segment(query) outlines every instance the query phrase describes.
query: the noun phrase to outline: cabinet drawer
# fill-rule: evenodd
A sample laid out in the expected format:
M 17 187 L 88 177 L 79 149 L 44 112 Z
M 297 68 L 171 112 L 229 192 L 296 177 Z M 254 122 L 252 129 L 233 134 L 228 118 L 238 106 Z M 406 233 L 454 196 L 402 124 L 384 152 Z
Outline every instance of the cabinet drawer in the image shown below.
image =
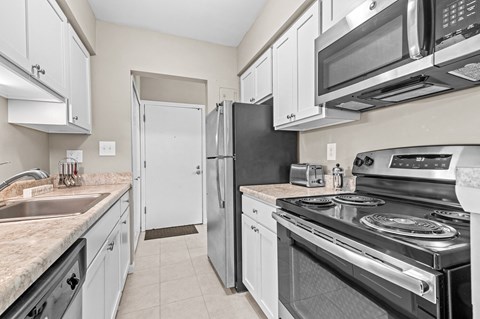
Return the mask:
M 242 198 L 242 212 L 276 234 L 276 221 L 272 217 L 272 213 L 276 211 L 276 207 L 269 205 L 257 200 L 251 198 L 247 196 L 243 195 Z
M 120 201 L 117 201 L 87 232 L 84 236 L 87 240 L 87 267 L 91 263 L 115 226 L 119 220 L 121 215 L 120 206 Z
M 121 198 L 119 202 L 120 202 L 120 210 L 122 216 L 126 210 L 129 206 L 129 192 L 127 191 Z

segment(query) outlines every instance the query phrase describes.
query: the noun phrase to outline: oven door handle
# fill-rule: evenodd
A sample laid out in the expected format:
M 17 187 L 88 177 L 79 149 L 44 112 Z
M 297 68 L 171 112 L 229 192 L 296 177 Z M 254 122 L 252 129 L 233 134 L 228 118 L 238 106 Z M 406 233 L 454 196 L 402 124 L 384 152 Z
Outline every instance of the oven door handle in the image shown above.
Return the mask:
M 381 260 L 371 257 L 365 256 L 362 252 L 351 249 L 339 241 L 331 242 L 303 228 L 296 225 L 295 219 L 290 217 L 283 213 L 273 212 L 272 217 L 281 225 L 318 247 L 354 265 L 383 279 L 393 283 L 435 304 L 436 302 L 436 293 L 434 284 L 429 284 L 429 282 L 433 282 L 434 278 L 427 278 L 418 270 L 411 267 L 398 268 L 384 264 Z

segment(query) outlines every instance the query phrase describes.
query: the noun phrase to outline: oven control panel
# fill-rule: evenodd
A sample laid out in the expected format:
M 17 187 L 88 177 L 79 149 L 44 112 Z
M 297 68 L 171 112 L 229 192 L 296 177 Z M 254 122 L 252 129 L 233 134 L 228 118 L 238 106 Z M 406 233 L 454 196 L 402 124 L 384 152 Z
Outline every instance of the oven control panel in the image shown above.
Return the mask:
M 410 169 L 437 170 L 448 170 L 450 167 L 450 163 L 452 158 L 452 154 L 440 154 L 430 155 L 414 154 L 410 154 L 406 155 L 394 155 L 389 168 Z

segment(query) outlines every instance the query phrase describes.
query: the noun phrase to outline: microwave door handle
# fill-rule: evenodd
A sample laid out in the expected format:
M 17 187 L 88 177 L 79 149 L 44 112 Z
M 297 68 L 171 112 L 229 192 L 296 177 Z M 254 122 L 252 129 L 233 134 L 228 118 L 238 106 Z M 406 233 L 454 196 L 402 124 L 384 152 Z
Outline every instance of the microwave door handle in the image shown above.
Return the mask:
M 419 20 L 418 16 L 419 10 L 419 0 L 408 0 L 407 11 L 407 36 L 409 51 L 410 58 L 416 60 L 421 59 L 423 56 L 420 46 L 419 33 Z

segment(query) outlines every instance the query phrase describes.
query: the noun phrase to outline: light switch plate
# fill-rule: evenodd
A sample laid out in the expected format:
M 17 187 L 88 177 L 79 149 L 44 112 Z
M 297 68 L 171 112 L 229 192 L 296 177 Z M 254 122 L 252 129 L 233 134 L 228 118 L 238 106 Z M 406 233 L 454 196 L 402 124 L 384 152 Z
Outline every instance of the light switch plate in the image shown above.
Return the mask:
M 100 141 L 99 144 L 99 156 L 116 156 L 116 142 L 114 141 Z
M 82 163 L 83 161 L 83 151 L 81 150 L 66 150 L 66 157 L 75 159 L 78 163 Z
M 336 160 L 336 143 L 328 143 L 327 146 L 327 159 L 328 161 L 332 161 Z

